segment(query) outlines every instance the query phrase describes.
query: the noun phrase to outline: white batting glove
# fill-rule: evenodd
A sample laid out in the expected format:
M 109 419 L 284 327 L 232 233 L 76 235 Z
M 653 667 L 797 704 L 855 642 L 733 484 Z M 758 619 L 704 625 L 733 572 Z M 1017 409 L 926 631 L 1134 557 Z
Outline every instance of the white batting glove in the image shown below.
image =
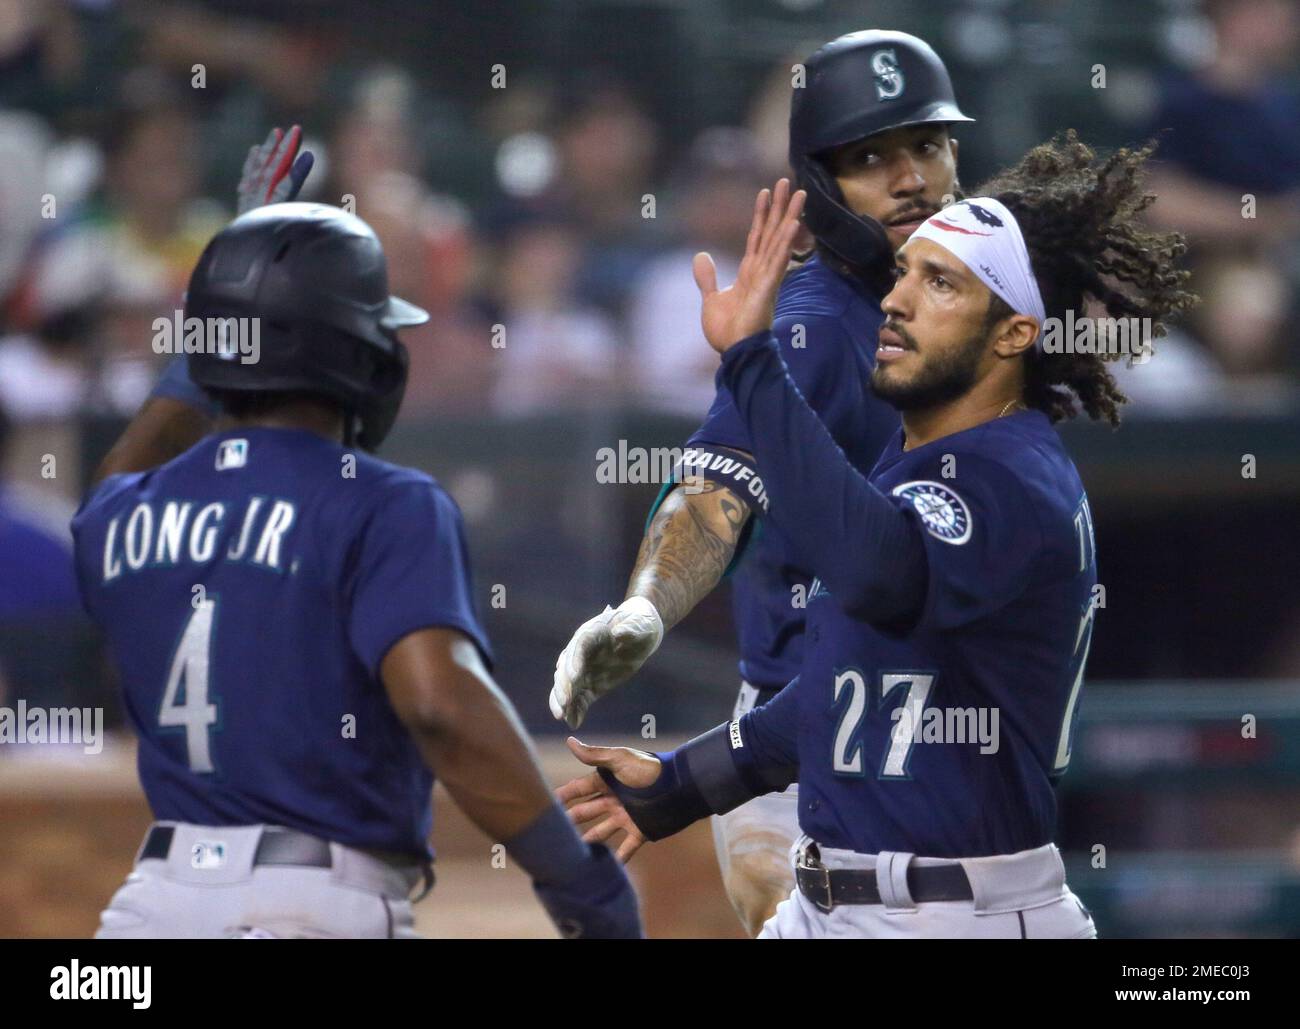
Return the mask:
M 553 716 L 575 729 L 580 726 L 590 705 L 597 699 L 631 677 L 660 645 L 664 634 L 663 622 L 654 605 L 642 596 L 627 599 L 616 609 L 607 606 L 603 612 L 580 626 L 557 660 L 549 704 Z

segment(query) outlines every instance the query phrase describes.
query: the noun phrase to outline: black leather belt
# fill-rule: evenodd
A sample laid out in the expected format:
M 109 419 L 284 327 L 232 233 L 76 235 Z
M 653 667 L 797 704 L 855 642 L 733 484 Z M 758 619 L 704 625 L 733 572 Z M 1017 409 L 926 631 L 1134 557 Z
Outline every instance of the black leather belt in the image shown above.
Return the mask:
M 333 868 L 333 861 L 329 842 L 305 833 L 279 826 L 263 826 L 252 862 L 253 866 L 276 866 Z M 174 826 L 153 825 L 147 833 L 137 860 L 154 859 L 166 860 L 169 856 L 175 833 Z M 435 884 L 435 877 L 431 862 L 415 862 L 406 857 L 377 851 L 364 851 L 369 855 L 391 866 L 400 868 L 418 864 L 423 881 L 423 890 L 411 900 L 417 902 L 427 896 Z
M 329 843 L 313 836 L 283 827 L 266 827 L 262 829 L 253 860 L 253 866 L 286 866 L 332 868 L 332 858 Z M 175 835 L 173 826 L 155 825 L 147 833 L 139 859 L 167 859 Z
M 828 912 L 837 905 L 882 904 L 875 870 L 827 869 L 819 864 L 796 863 L 796 882 L 800 891 L 817 909 Z M 907 869 L 906 878 L 909 894 L 915 903 L 939 901 L 973 900 L 973 892 L 963 867 L 959 864 L 921 867 L 913 863 Z

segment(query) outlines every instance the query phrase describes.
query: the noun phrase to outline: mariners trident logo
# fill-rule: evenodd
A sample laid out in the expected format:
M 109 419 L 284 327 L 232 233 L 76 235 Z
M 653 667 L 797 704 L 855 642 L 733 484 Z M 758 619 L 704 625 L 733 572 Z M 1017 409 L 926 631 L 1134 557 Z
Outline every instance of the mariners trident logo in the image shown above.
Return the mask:
M 903 74 L 899 68 L 895 50 L 889 49 L 875 52 L 871 59 L 871 67 L 874 74 L 877 97 L 882 101 L 895 99 L 902 95 L 905 83 Z
M 893 489 L 892 495 L 906 498 L 918 513 L 925 528 L 933 536 L 947 543 L 958 545 L 966 543 L 971 537 L 971 515 L 964 501 L 948 487 L 934 481 L 915 481 L 902 484 Z

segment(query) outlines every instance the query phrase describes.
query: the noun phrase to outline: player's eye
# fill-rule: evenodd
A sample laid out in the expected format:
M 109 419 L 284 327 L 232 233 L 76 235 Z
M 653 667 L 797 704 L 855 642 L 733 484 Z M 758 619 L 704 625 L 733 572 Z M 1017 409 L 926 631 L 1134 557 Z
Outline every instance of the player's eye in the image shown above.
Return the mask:
M 896 281 L 901 280 L 906 273 L 906 269 L 900 265 L 896 265 L 891 270 L 893 279 Z
M 952 288 L 952 284 L 941 275 L 936 275 L 931 278 L 931 282 L 940 290 L 947 290 Z

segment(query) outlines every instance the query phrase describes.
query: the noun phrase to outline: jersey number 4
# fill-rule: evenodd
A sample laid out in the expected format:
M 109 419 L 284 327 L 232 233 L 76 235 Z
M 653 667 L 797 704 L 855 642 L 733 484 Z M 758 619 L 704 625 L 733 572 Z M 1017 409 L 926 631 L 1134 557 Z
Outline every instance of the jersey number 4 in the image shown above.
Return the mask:
M 172 660 L 159 712 L 159 725 L 164 728 L 184 728 L 190 770 L 197 773 L 210 773 L 215 771 L 211 755 L 209 730 L 218 718 L 218 705 L 209 702 L 209 687 L 211 642 L 216 612 L 216 598 L 205 598 L 197 604 L 195 611 L 186 624 Z

